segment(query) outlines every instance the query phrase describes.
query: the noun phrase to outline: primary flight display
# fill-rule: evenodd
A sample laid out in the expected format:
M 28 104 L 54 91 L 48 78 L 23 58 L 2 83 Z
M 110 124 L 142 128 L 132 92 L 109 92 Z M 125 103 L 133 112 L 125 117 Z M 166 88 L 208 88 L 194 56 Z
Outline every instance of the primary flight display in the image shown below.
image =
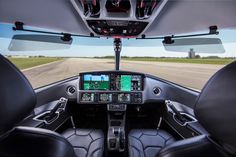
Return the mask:
M 107 75 L 98 75 L 86 74 L 85 76 L 84 74 L 83 82 L 83 86 L 84 90 L 109 90 L 109 84 L 110 84 L 109 80 L 109 76 Z

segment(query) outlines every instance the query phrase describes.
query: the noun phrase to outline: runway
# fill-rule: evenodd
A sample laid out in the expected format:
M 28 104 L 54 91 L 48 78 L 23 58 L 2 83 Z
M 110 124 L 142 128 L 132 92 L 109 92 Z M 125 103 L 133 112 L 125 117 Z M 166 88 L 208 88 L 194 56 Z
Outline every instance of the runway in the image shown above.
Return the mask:
M 145 73 L 153 75 L 176 83 L 181 85 L 200 90 L 209 78 L 219 69 L 223 67 L 223 65 L 198 64 L 182 63 L 153 62 L 135 61 L 121 61 L 121 70 L 133 71 Z M 33 87 L 35 88 L 67 78 L 73 76 L 77 75 L 81 72 L 89 71 L 93 71 L 114 70 L 114 61 L 109 59 L 100 59 L 78 58 L 69 58 L 61 61 L 26 70 L 22 71 L 27 77 L 30 81 Z

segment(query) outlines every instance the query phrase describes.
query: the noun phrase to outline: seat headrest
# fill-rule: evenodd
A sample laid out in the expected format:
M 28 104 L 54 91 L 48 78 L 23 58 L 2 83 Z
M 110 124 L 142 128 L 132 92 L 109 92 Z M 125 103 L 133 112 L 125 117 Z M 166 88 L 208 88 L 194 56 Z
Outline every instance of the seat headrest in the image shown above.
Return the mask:
M 203 126 L 210 134 L 214 138 L 230 153 L 236 155 L 236 62 L 234 62 L 224 67 L 213 75 L 207 83 L 200 94 L 195 107 L 195 115 L 199 121 Z
M 36 103 L 36 97 L 35 93 L 30 84 L 24 75 L 8 60 L 4 57 L 5 56 L 0 55 L 0 135 L 7 131 L 22 120 L 32 112 L 34 107 Z

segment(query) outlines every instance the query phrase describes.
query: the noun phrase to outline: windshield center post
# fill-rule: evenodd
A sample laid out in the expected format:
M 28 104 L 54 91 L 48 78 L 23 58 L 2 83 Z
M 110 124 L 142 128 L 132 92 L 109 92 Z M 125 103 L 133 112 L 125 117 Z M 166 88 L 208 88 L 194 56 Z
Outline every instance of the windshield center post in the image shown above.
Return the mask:
M 120 54 L 122 47 L 122 42 L 120 38 L 114 38 L 114 43 L 113 41 L 114 46 L 115 58 L 115 70 L 117 70 L 117 72 L 120 68 Z

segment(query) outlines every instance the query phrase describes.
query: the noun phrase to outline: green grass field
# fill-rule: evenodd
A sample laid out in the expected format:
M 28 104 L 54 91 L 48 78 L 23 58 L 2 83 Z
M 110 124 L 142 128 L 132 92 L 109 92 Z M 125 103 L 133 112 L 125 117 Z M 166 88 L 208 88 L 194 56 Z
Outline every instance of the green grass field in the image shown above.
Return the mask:
M 178 58 L 164 58 L 146 57 L 122 57 L 121 61 L 122 60 L 135 61 L 157 62 L 163 62 L 182 63 L 186 63 L 203 64 L 207 64 L 224 65 L 236 60 L 236 59 L 232 58 L 204 58 L 196 59 Z M 62 60 L 64 58 L 50 57 L 41 57 L 23 58 L 16 58 L 8 57 L 8 59 L 14 63 L 18 68 L 22 70 L 23 69 L 29 68 L 40 65 L 45 64 L 56 61 Z M 102 57 L 98 59 L 109 59 L 105 57 L 103 57 L 105 58 Z
M 40 57 L 24 58 L 16 58 L 8 57 L 9 60 L 15 64 L 18 68 L 22 70 L 23 69 L 29 68 L 40 65 L 56 61 L 62 60 L 64 58 L 48 57 Z
M 192 59 L 186 58 L 168 58 L 150 57 L 130 57 L 122 56 L 121 60 L 136 61 L 156 62 L 163 62 L 180 63 L 185 63 L 202 64 L 208 64 L 223 65 L 231 63 L 231 62 L 236 61 L 236 58 L 211 58 L 213 57 L 199 58 Z M 106 56 L 102 57 L 95 57 L 93 58 L 100 59 L 114 59 L 114 56 Z
M 132 58 L 122 58 L 123 60 L 136 61 L 145 61 L 160 62 L 164 62 L 181 63 L 186 63 L 203 64 L 210 64 L 223 65 L 233 62 L 231 61 L 235 61 L 236 59 L 230 58 L 212 58 L 214 59 L 208 58 L 195 59 L 179 58 L 159 58 L 139 57 L 136 57 Z

